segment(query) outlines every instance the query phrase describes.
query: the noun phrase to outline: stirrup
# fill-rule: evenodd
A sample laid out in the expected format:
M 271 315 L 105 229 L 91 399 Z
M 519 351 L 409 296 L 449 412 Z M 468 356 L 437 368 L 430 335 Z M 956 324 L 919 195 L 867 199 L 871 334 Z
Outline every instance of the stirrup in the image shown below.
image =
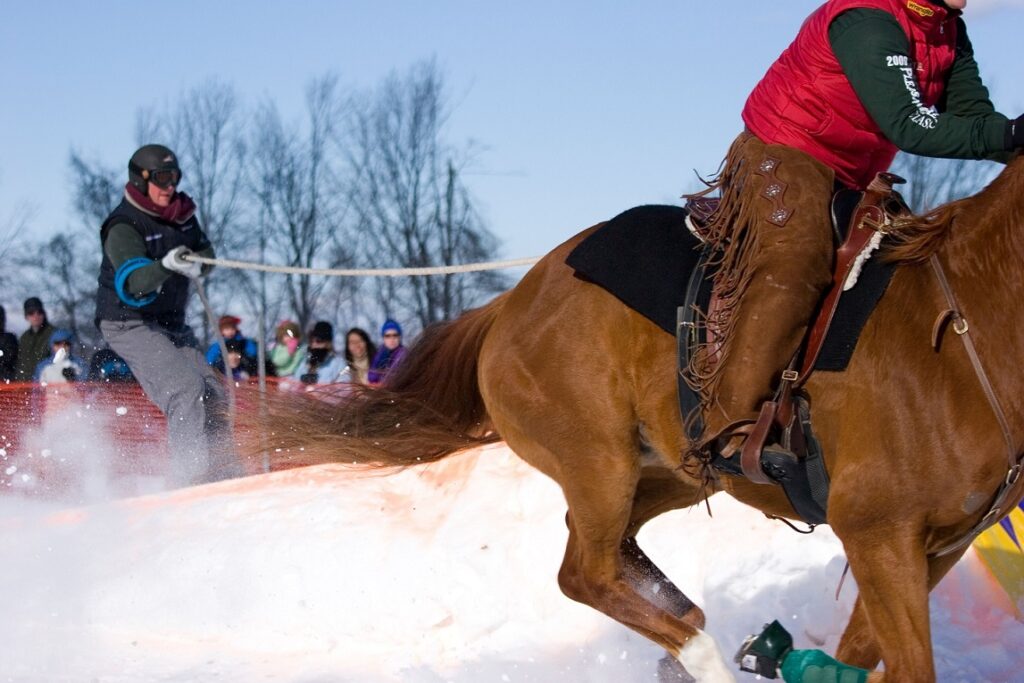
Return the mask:
M 710 463 L 712 468 L 717 471 L 722 473 L 739 476 L 744 476 L 739 461 L 739 452 L 728 458 L 723 456 L 717 450 L 712 453 Z
M 779 483 L 791 480 L 794 472 L 800 465 L 798 456 L 790 450 L 785 448 L 778 444 L 773 443 L 765 446 L 760 455 L 759 463 L 762 470 L 773 482 Z M 711 464 L 712 468 L 725 474 L 740 476 L 745 476 L 741 466 L 739 452 L 727 458 L 716 450 L 711 457 Z
M 800 466 L 799 458 L 794 452 L 776 443 L 772 443 L 765 446 L 762 450 L 759 461 L 760 467 L 765 474 L 774 481 L 779 483 L 791 481 L 796 471 Z

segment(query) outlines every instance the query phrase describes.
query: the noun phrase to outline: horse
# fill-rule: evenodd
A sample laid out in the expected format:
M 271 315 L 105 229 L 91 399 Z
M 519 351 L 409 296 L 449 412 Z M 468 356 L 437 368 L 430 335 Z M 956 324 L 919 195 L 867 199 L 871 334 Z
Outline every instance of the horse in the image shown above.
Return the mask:
M 271 445 L 286 454 L 301 446 L 303 463 L 359 461 L 401 467 L 434 461 L 476 444 L 504 440 L 517 455 L 560 485 L 567 504 L 568 541 L 557 579 L 563 594 L 600 611 L 660 645 L 699 681 L 734 680 L 716 644 L 704 630 L 705 613 L 663 574 L 637 544 L 636 535 L 646 522 L 666 511 L 697 505 L 721 491 L 769 515 L 796 518 L 781 489 L 722 474 L 709 481 L 683 457 L 689 446 L 678 409 L 676 340 L 604 290 L 573 275 L 565 257 L 601 223 L 569 239 L 541 259 L 511 290 L 453 320 L 427 328 L 383 388 L 353 392 L 338 403 L 310 400 L 273 409 L 269 423 Z M 987 514 L 1007 471 L 1007 439 L 1019 455 L 1024 429 L 1024 378 L 1019 361 L 1024 351 L 1024 225 L 1024 158 L 1016 157 L 982 192 L 906 221 L 901 239 L 885 255 L 898 263 L 890 286 L 867 322 L 846 371 L 813 375 L 808 383 L 816 429 L 832 480 L 826 519 L 843 544 L 859 593 L 835 656 L 842 662 L 870 670 L 873 683 L 935 681 L 927 595 L 963 554 L 965 545 L 946 555 L 935 551 L 969 535 Z M 942 263 L 1010 431 L 1006 439 L 964 346 L 954 341 L 932 346 L 934 322 L 949 305 L 928 262 L 933 257 Z

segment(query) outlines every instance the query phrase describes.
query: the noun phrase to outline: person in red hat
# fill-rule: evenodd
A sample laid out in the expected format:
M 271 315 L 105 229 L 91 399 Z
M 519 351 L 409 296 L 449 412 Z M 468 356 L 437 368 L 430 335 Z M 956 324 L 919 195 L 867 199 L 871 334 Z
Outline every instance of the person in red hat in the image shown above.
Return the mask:
M 221 316 L 218 322 L 219 331 L 225 342 L 234 340 L 242 345 L 243 355 L 255 361 L 258 355 L 258 350 L 255 340 L 247 338 L 241 333 L 239 327 L 242 321 L 239 317 L 227 314 Z M 219 342 L 215 341 L 207 350 L 205 358 L 208 364 L 216 367 L 221 361 L 221 351 Z

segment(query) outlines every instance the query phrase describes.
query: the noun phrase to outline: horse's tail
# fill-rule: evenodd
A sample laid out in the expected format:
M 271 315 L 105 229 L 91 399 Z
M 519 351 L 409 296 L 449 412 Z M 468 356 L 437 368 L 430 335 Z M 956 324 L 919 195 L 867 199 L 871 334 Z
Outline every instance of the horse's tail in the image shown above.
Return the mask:
M 505 294 L 482 307 L 467 312 L 456 320 L 430 325 L 410 348 L 381 388 L 372 388 L 351 384 L 331 390 L 301 395 L 282 395 L 269 400 L 270 410 L 249 432 L 262 435 L 264 450 L 270 452 L 273 466 L 280 467 L 327 463 L 367 464 L 384 467 L 433 462 L 465 448 L 501 440 L 492 427 L 477 383 L 478 359 L 484 339 L 507 298 Z

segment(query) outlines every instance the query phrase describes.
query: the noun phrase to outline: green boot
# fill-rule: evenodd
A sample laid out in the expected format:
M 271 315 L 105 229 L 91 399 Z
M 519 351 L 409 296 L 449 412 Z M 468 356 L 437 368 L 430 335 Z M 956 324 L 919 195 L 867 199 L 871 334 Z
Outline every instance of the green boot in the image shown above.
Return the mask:
M 761 634 L 747 638 L 734 659 L 742 671 L 754 673 L 769 679 L 775 679 L 779 668 L 784 659 L 793 649 L 792 637 L 778 621 L 774 621 L 770 624 L 767 624 Z
M 792 637 L 777 620 L 766 626 L 760 635 L 749 637 L 743 644 L 735 659 L 743 671 L 754 673 L 769 679 L 776 679 L 780 672 L 785 683 L 866 683 L 868 671 L 843 664 L 819 650 L 794 650 Z

